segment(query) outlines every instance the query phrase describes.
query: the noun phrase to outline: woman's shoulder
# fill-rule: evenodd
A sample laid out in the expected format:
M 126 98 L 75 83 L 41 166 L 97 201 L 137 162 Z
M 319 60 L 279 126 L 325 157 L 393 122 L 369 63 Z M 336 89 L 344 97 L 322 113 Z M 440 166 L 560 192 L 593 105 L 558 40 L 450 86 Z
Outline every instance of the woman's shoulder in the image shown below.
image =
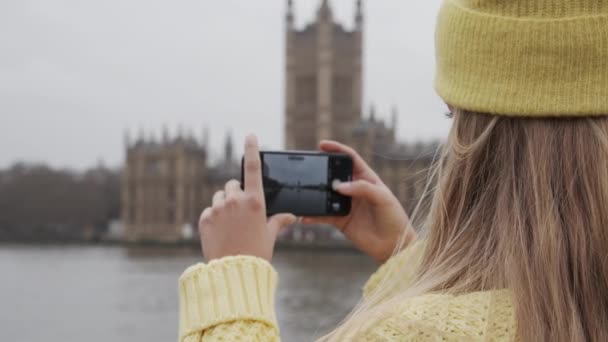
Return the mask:
M 366 333 L 366 340 L 377 341 L 406 340 L 411 341 L 513 341 L 515 334 L 515 319 L 510 290 L 495 290 L 459 294 L 439 293 L 435 292 L 396 300 L 389 316 L 382 320 Z M 372 294 L 383 282 L 395 277 L 399 277 L 399 283 L 389 292 L 394 293 L 411 285 L 414 279 L 422 258 L 426 244 L 424 240 L 418 240 L 391 258 L 371 276 L 364 288 L 364 296 L 369 299 Z
M 391 315 L 381 321 L 366 333 L 369 340 L 445 341 L 515 341 L 515 323 L 510 290 L 496 290 L 456 295 L 433 293 L 412 297 L 396 303 Z
M 421 260 L 425 245 L 426 245 L 425 240 L 418 239 L 410 245 L 399 252 L 384 263 L 368 280 L 364 287 L 364 297 L 366 297 L 378 287 L 385 280 L 398 273 L 401 282 L 400 286 L 406 286 L 410 284 L 414 277 Z

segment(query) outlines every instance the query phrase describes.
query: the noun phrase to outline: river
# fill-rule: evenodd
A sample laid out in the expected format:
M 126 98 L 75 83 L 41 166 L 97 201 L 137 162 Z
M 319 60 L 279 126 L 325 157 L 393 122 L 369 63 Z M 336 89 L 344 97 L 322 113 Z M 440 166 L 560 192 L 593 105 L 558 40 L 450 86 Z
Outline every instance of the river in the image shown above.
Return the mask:
M 0 245 L 0 341 L 22 342 L 45 341 L 85 341 L 89 342 L 128 341 L 176 341 L 178 320 L 177 278 L 185 268 L 201 260 L 197 252 L 189 249 L 106 247 L 24 246 Z M 273 263 L 281 276 L 277 296 L 277 312 L 283 341 L 311 341 L 338 323 L 360 299 L 362 286 L 376 267 L 367 257 L 358 254 L 303 251 L 277 251 Z

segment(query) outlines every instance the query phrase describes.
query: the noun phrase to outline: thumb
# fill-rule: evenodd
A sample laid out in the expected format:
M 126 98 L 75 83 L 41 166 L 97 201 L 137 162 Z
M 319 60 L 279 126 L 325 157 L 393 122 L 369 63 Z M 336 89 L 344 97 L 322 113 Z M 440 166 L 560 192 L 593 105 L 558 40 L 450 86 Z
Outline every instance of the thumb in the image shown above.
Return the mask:
M 272 233 L 277 236 L 282 229 L 289 225 L 294 224 L 297 220 L 296 216 L 289 214 L 278 214 L 271 217 L 268 222 L 268 226 Z
M 350 196 L 354 198 L 359 198 L 364 199 L 374 204 L 380 204 L 384 203 L 389 196 L 383 187 L 369 182 L 365 180 L 356 180 L 358 181 L 340 183 L 335 186 L 335 190 L 343 195 Z

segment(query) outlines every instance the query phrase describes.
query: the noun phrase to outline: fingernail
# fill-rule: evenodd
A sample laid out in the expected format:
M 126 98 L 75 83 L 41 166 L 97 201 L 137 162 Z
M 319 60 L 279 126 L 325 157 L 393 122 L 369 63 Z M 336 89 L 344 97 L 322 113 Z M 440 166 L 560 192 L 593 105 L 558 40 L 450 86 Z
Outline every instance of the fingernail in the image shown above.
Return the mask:
M 336 180 L 333 180 L 332 184 L 332 188 L 333 190 L 337 190 L 339 186 L 343 183 L 338 179 L 334 179 Z
M 255 134 L 251 133 L 248 133 L 246 137 L 246 142 L 250 143 L 252 144 L 257 143 L 257 136 Z
M 347 190 L 351 185 L 351 183 L 349 182 L 345 182 L 337 181 L 337 183 L 333 184 L 332 185 L 334 190 Z

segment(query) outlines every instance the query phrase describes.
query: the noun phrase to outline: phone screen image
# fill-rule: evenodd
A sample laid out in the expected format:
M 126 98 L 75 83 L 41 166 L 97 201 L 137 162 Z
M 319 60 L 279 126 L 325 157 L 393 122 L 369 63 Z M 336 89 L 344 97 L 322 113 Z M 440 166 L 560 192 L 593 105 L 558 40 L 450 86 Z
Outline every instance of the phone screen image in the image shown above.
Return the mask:
M 327 204 L 331 189 L 329 180 L 329 157 L 324 155 L 265 154 L 262 155 L 264 189 L 268 213 L 286 213 L 293 212 L 294 208 L 298 208 L 298 215 L 319 215 L 325 213 L 327 209 Z

